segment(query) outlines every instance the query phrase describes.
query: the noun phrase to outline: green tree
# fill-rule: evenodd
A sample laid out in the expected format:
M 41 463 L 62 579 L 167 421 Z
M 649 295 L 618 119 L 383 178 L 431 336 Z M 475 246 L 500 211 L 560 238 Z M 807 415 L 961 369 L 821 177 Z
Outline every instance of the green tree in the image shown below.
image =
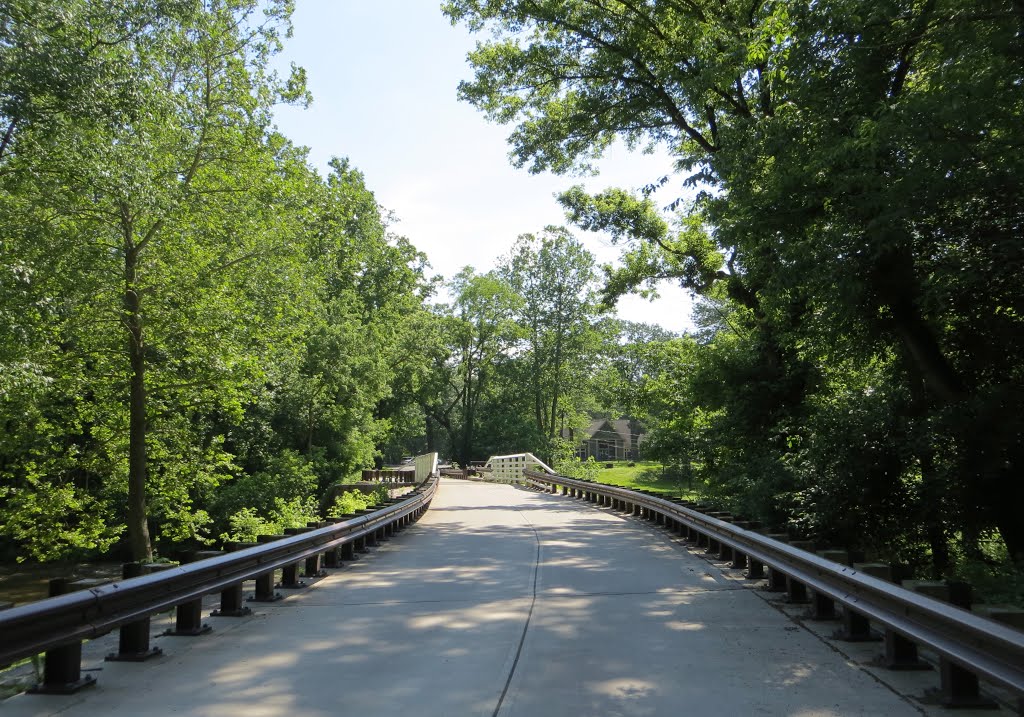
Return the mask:
M 23 17 L 42 44 L 86 61 L 83 73 L 121 88 L 130 87 L 131 102 L 121 101 L 110 111 L 93 101 L 80 108 L 62 88 L 75 86 L 70 59 L 46 68 L 33 66 L 32 86 L 54 90 L 40 95 L 15 85 L 4 93 L 13 134 L 3 163 L 7 212 L 26 228 L 19 240 L 34 234 L 44 249 L 16 242 L 11 255 L 31 261 L 51 314 L 59 316 L 64 350 L 84 362 L 90 387 L 85 399 L 98 423 L 85 428 L 109 458 L 110 492 L 127 494 L 127 530 L 132 552 L 137 559 L 152 557 L 150 499 L 174 522 L 203 517 L 175 489 L 185 471 L 193 482 L 215 481 L 227 462 L 215 441 L 195 446 L 197 463 L 168 458 L 185 449 L 191 437 L 190 405 L 215 396 L 224 411 L 238 405 L 232 389 L 252 377 L 256 364 L 244 354 L 254 336 L 238 331 L 238 319 L 247 309 L 260 306 L 258 293 L 273 289 L 264 282 L 249 291 L 250 280 L 280 249 L 280 224 L 267 205 L 279 188 L 281 163 L 287 160 L 288 146 L 269 134 L 270 106 L 282 98 L 302 99 L 300 76 L 282 82 L 269 71 L 269 62 L 287 25 L 288 3 L 250 1 L 208 5 L 124 3 L 100 8 L 81 3 L 45 7 L 54 14 L 54 23 L 40 26 Z
M 503 355 L 513 345 L 519 331 L 514 321 L 514 313 L 521 299 L 497 273 L 477 274 L 469 267 L 465 267 L 448 283 L 453 302 L 445 310 L 443 327 L 450 347 L 448 365 L 442 368 L 446 384 L 432 416 L 446 430 L 454 459 L 463 465 L 480 456 L 477 450 L 477 435 L 481 403 L 489 390 L 493 374 Z
M 871 376 L 876 366 L 906 408 L 909 423 L 898 448 L 913 458 L 892 463 L 906 480 L 922 480 L 921 500 L 932 508 L 927 529 L 933 555 L 941 564 L 944 543 L 956 532 L 974 533 L 996 525 L 1012 554 L 1024 554 L 1024 529 L 1007 506 L 1021 503 L 1023 485 L 1014 477 L 1024 456 L 1019 423 L 1022 395 L 1019 284 L 1010 278 L 1021 260 L 1021 244 L 1010 239 L 1020 222 L 1020 163 L 1021 115 L 1020 12 L 1014 2 L 997 2 L 981 12 L 972 2 L 903 0 L 870 9 L 852 0 L 809 5 L 792 2 L 706 3 L 453 0 L 444 7 L 453 20 L 495 33 L 470 55 L 477 77 L 461 86 L 460 94 L 496 121 L 515 124 L 510 139 L 516 164 L 559 171 L 585 166 L 617 137 L 635 145 L 662 143 L 675 153 L 685 183 L 703 191 L 693 201 L 674 204 L 716 244 L 720 261 L 688 241 L 682 253 L 660 245 L 635 205 L 609 195 L 572 201 L 583 223 L 598 219 L 643 241 L 616 290 L 638 286 L 664 269 L 700 291 L 724 279 L 728 298 L 742 309 L 734 336 L 753 330 L 743 352 L 777 400 L 756 403 L 767 410 L 747 428 L 766 427 L 788 447 L 773 454 L 787 462 L 799 453 L 791 422 L 825 406 L 804 403 L 817 380 L 809 359 L 828 371 L 856 354 L 856 367 Z M 872 410 L 879 431 L 890 420 Z
M 585 394 L 594 370 L 592 359 L 601 337 L 595 329 L 597 313 L 593 298 L 594 258 L 565 228 L 549 227 L 539 235 L 523 234 L 499 268 L 499 273 L 521 299 L 515 316 L 523 331 L 520 362 L 524 367 L 524 386 L 528 387 L 536 444 L 544 451 L 563 429 L 579 423 L 585 405 Z

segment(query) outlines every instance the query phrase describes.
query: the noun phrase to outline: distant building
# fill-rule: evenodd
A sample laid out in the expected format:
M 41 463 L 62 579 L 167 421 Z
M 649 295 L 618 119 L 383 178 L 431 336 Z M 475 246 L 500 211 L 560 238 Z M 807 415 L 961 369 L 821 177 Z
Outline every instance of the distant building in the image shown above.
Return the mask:
M 633 419 L 610 420 L 606 419 L 595 419 L 587 428 L 577 432 L 569 431 L 566 438 L 571 441 L 579 440 L 577 447 L 577 455 L 584 460 L 592 456 L 597 461 L 620 460 L 637 460 L 640 456 L 642 444 L 646 438 L 641 425 Z

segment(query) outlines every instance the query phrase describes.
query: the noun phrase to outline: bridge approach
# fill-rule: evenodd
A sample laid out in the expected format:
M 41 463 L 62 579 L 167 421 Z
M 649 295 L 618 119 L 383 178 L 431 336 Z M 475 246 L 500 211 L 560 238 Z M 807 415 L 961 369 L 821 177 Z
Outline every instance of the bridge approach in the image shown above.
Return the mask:
M 895 675 L 869 665 L 867 654 L 839 648 L 771 595 L 700 557 L 667 532 L 606 507 L 514 486 L 443 479 L 429 511 L 398 535 L 282 601 L 257 604 L 250 616 L 209 618 L 215 630 L 201 637 L 161 637 L 162 657 L 142 663 L 85 663 L 85 670 L 101 670 L 98 685 L 72 695 L 22 695 L 0 705 L 1 715 L 236 715 L 486 715 L 770 715 L 813 716 L 945 714 L 910 697 L 918 684 L 911 673 Z

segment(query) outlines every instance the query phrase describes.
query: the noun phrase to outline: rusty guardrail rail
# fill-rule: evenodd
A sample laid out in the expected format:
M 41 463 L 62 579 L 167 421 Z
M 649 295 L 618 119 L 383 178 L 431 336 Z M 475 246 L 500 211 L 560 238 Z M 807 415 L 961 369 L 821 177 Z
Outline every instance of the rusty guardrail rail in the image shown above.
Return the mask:
M 126 631 L 144 620 L 145 636 L 137 640 L 140 651 L 120 659 L 142 659 L 160 652 L 148 650 L 148 621 L 152 615 L 175 607 L 178 611 L 176 634 L 198 635 L 210 629 L 201 624 L 201 600 L 206 594 L 222 593 L 222 615 L 249 613 L 240 605 L 242 581 L 257 579 L 257 600 L 263 583 L 264 601 L 277 599 L 270 584 L 275 569 L 294 569 L 302 561 L 314 560 L 319 565 L 319 556 L 347 548 L 350 557 L 355 545 L 364 548 L 414 522 L 426 511 L 436 491 L 438 479 L 434 475 L 409 494 L 392 500 L 387 506 L 350 519 L 330 519 L 331 525 L 313 528 L 266 543 L 148 574 L 105 584 L 0 611 L 0 667 L 46 652 L 44 683 L 33 691 L 68 693 L 95 682 L 91 677 L 80 677 L 81 642 L 122 627 L 122 646 Z M 225 600 L 236 603 L 226 607 Z
M 748 567 L 748 577 L 763 577 L 765 565 L 785 580 L 785 588 L 794 601 L 811 600 L 815 614 L 823 619 L 834 616 L 834 604 L 842 605 L 844 629 L 839 636 L 851 640 L 872 640 L 869 621 L 885 629 L 886 659 L 897 670 L 916 661 L 916 647 L 924 647 L 938 653 L 942 697 L 948 706 L 984 705 L 987 701 L 978 692 L 978 677 L 1006 688 L 1024 700 L 1024 633 L 974 614 L 969 611 L 907 589 L 696 510 L 682 501 L 667 499 L 625 488 L 524 470 L 524 482 L 535 487 L 581 498 L 646 517 L 701 544 L 722 546 L 722 553 L 731 553 L 733 567 Z

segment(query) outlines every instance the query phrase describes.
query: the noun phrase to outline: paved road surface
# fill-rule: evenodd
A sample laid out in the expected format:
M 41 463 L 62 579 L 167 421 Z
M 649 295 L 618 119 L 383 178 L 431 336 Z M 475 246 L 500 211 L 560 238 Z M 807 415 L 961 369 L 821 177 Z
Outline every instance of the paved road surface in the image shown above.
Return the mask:
M 649 715 L 784 715 L 789 717 L 922 714 L 922 708 L 876 679 L 871 672 L 802 626 L 743 581 L 729 577 L 655 528 L 572 499 L 530 492 L 509 486 L 444 480 L 430 511 L 414 526 L 351 565 L 274 605 L 259 605 L 251 618 L 210 618 L 215 632 L 201 638 L 163 637 L 157 642 L 167 654 L 146 664 L 93 663 L 100 684 L 73 697 L 19 696 L 0 704 L 0 717 L 30 715 L 200 715 L 218 717 L 374 715 L 421 717 L 478 715 L 507 717 Z

